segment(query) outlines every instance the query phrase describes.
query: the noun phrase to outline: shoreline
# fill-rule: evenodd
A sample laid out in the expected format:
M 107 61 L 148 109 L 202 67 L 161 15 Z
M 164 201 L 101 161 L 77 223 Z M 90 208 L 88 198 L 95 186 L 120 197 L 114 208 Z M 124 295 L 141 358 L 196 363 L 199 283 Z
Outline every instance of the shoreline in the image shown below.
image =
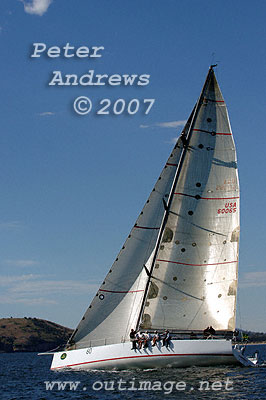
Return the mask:
M 255 342 L 253 341 L 251 342 L 246 343 L 242 342 L 237 342 L 234 344 L 243 345 L 266 345 L 266 341 Z

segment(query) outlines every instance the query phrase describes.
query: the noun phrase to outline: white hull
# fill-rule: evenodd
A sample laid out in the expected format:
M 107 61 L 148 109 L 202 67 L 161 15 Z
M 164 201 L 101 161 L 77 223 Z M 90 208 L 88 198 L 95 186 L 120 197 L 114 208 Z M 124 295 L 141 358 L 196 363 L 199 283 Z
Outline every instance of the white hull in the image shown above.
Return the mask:
M 156 368 L 173 367 L 204 366 L 228 364 L 238 363 L 232 353 L 232 345 L 230 340 L 172 340 L 169 348 L 162 347 L 161 342 L 153 348 L 150 344 L 148 348 L 139 350 L 131 350 L 131 343 L 129 342 L 67 351 L 54 353 L 51 368 L 53 370 L 58 370 L 63 368 L 80 369 L 84 370 L 95 369 L 120 369 L 143 368 Z M 66 354 L 61 360 L 62 354 Z

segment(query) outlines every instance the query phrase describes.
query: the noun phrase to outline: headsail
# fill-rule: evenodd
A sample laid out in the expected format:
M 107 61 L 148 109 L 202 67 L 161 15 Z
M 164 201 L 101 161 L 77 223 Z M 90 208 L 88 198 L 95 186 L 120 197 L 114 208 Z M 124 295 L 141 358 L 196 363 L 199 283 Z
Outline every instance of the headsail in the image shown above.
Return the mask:
M 130 329 L 136 326 L 139 314 L 140 314 L 142 301 L 148 277 L 146 270 L 150 269 L 158 234 L 165 211 L 164 201 L 168 198 L 182 150 L 182 143 L 178 141 L 164 167 L 158 180 L 127 239 L 110 270 L 101 286 L 75 331 L 70 340 L 69 344 L 75 344 L 75 348 L 82 348 L 91 345 L 101 345 L 121 342 L 125 339 L 128 340 Z M 190 117 L 183 131 L 187 132 L 192 117 Z
M 239 226 L 239 189 L 235 148 L 225 103 L 212 68 L 209 72 L 192 121 L 189 134 L 189 146 L 183 155 L 183 163 L 172 195 L 172 199 L 164 231 L 156 258 L 142 319 L 141 327 L 147 329 L 202 330 L 211 325 L 218 330 L 235 330 L 235 305 L 237 282 Z

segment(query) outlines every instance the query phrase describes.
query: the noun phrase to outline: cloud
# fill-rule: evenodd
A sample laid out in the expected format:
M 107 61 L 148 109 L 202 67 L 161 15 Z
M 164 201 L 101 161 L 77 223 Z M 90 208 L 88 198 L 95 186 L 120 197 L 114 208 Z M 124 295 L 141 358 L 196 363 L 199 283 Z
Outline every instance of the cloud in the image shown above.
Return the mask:
M 48 9 L 48 8 L 52 2 L 52 0 L 31 0 L 30 2 L 26 0 L 20 0 L 24 5 L 24 11 L 29 14 L 37 15 L 42 16 Z
M 39 297 L 35 298 L 24 298 L 22 297 L 20 298 L 16 296 L 6 296 L 1 295 L 0 298 L 0 303 L 3 304 L 24 304 L 29 306 L 34 305 L 43 305 L 41 306 L 48 305 L 53 305 L 58 303 L 55 300 L 48 298 Z
M 98 288 L 98 284 L 91 284 L 80 281 L 66 280 L 61 281 L 53 280 L 24 280 L 22 284 L 16 285 L 9 290 L 13 293 L 18 293 L 21 295 L 39 294 L 41 291 L 42 295 L 46 293 L 50 295 L 55 294 L 59 294 L 63 292 L 68 292 L 72 294 L 78 294 L 82 292 L 87 292 L 92 289 L 95 289 L 95 292 Z
M 0 276 L 0 286 L 5 287 L 10 287 L 14 285 L 21 283 L 19 282 L 24 282 L 29 280 L 33 280 L 38 278 L 42 276 L 41 275 L 27 274 L 23 275 L 15 275 L 11 276 L 9 275 L 5 276 L 5 275 Z
M 0 284 L 1 288 L 0 303 L 13 304 L 20 303 L 30 305 L 34 305 L 38 304 L 43 305 L 56 304 L 58 296 L 66 295 L 67 296 L 74 296 L 83 293 L 87 295 L 95 293 L 99 287 L 99 283 L 93 282 L 92 281 L 87 283 L 83 281 L 69 280 L 60 280 L 48 279 L 42 275 L 32 274 L 25 274 L 21 275 L 16 275 L 10 276 L 4 275 L 0 276 Z
M 157 123 L 156 126 L 164 128 L 176 128 L 180 126 L 184 126 L 186 122 L 186 120 L 181 120 L 179 121 L 175 121 L 165 122 Z
M 245 273 L 243 278 L 239 281 L 239 286 L 243 288 L 254 287 L 266 287 L 266 271 L 259 271 L 255 272 Z
M 19 221 L 8 221 L 4 222 L 0 222 L 0 230 L 8 230 L 19 229 L 23 226 L 21 222 Z
M 163 128 L 176 128 L 180 126 L 184 126 L 186 122 L 186 120 L 178 120 L 180 121 L 176 121 L 160 122 L 148 125 L 140 125 L 140 128 L 152 128 L 156 127 Z
M 35 261 L 36 260 L 26 259 L 7 259 L 2 262 L 9 265 L 9 266 L 16 267 L 29 267 L 39 265 L 39 262 Z
M 41 112 L 43 113 L 39 113 L 36 115 L 43 116 L 48 116 L 55 115 L 55 113 L 53 112 Z

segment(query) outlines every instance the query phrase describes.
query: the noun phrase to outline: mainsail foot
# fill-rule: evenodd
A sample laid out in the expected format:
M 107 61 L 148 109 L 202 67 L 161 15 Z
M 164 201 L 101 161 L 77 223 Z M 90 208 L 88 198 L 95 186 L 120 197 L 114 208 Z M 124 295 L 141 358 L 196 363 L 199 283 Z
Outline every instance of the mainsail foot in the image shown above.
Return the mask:
M 235 325 L 239 232 L 239 188 L 235 148 L 225 102 L 216 79 L 212 64 L 209 70 L 199 98 L 149 197 L 115 261 L 71 338 L 65 351 L 54 354 L 52 369 L 67 368 L 148 368 L 172 366 L 207 365 L 234 363 L 230 335 L 235 329 Z M 129 335 L 132 328 L 137 331 L 162 332 L 169 329 L 172 336 L 169 348 L 163 347 L 161 343 L 142 349 L 131 350 Z M 210 339 L 193 339 L 192 333 L 198 332 L 201 338 L 205 329 L 212 326 L 217 332 L 223 332 L 223 337 L 216 335 Z M 177 335 L 178 331 L 191 332 L 191 340 Z

